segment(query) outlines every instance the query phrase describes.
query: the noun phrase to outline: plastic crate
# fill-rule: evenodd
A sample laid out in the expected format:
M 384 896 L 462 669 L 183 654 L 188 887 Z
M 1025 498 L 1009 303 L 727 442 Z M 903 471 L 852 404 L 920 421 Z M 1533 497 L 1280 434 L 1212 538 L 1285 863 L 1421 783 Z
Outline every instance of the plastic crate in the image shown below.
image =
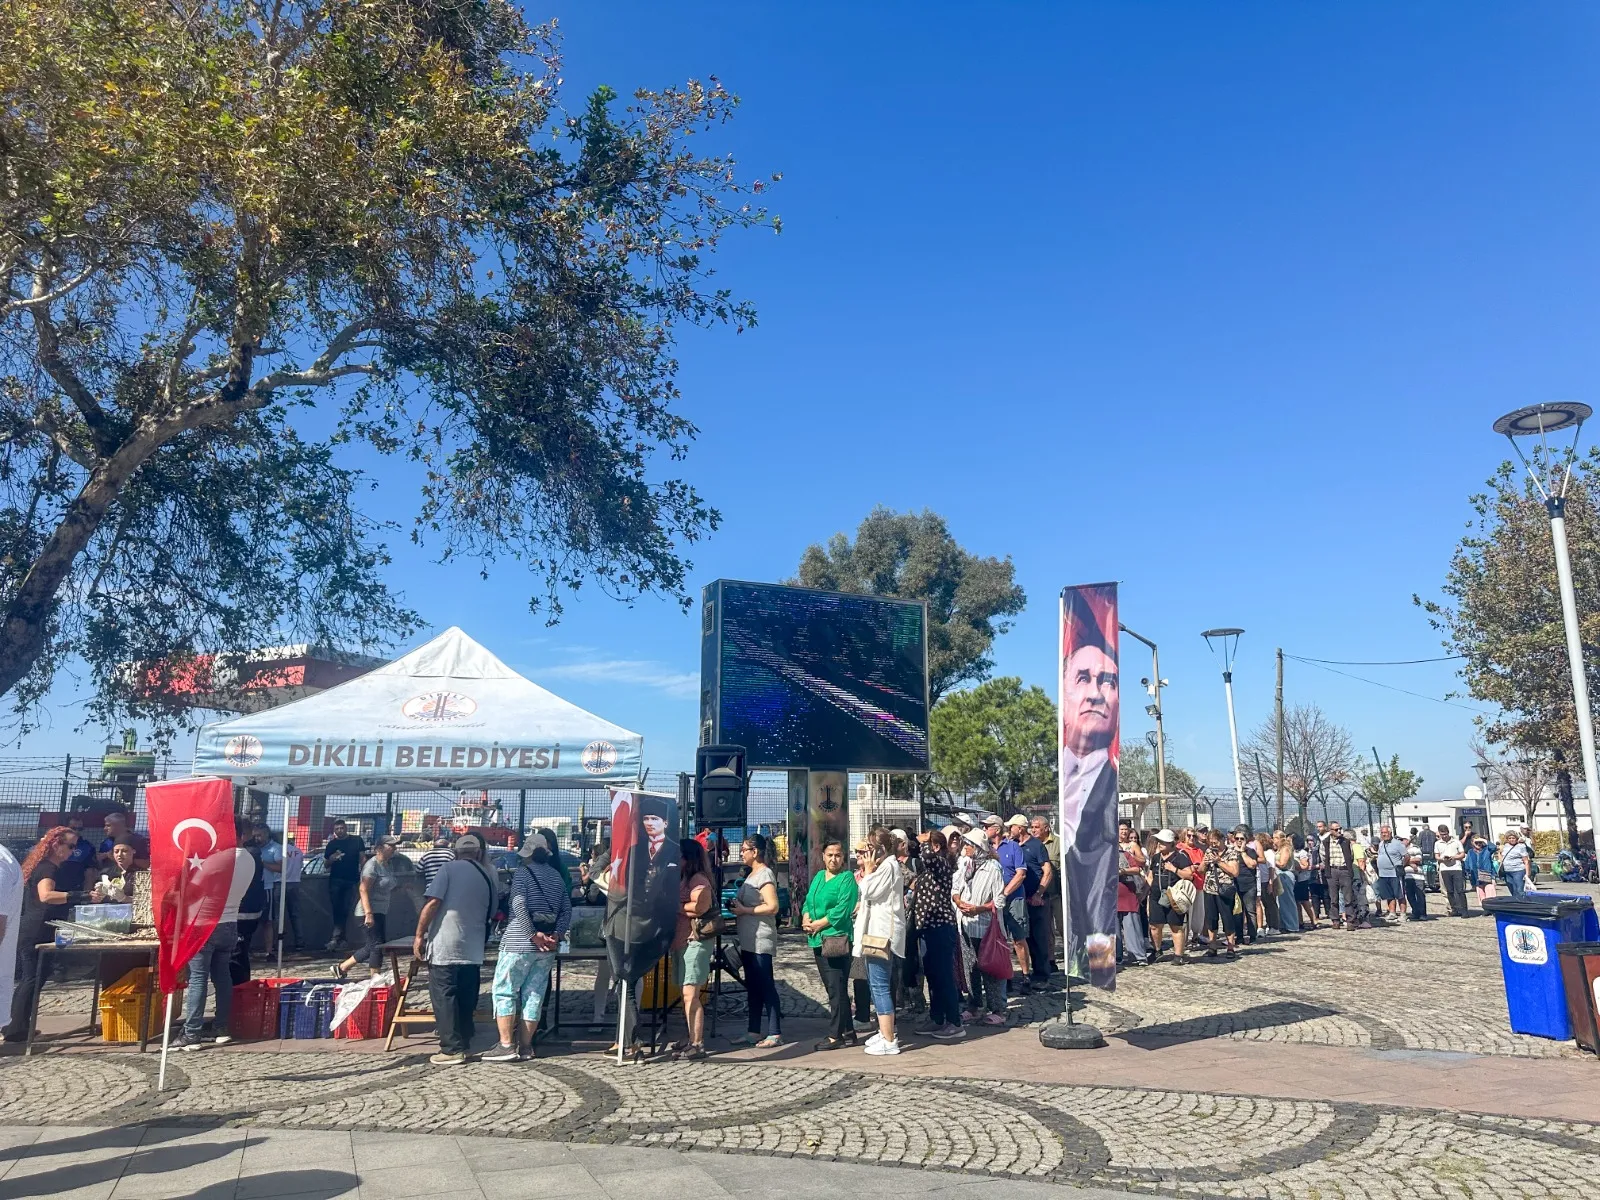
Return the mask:
M 334 985 L 330 982 L 302 981 L 283 983 L 278 990 L 278 1037 L 286 1039 L 313 1039 L 329 1037 Z
M 294 1011 L 294 1038 L 300 1040 L 329 1038 L 335 986 L 331 983 L 307 984 Z
M 141 1040 L 138 1017 L 140 1005 L 145 1001 L 142 983 L 137 989 L 113 992 L 109 989 L 103 990 L 98 1004 L 102 1037 L 104 1041 L 116 1043 L 135 1043 Z M 161 1037 L 165 1012 L 166 998 L 158 993 L 149 997 L 149 1007 L 146 1014 L 146 1034 L 151 1040 Z M 181 985 L 173 994 L 173 1013 L 176 1020 L 181 1020 L 185 990 Z
M 271 978 L 247 981 L 234 987 L 228 1032 L 235 1038 L 242 1040 L 260 1040 L 282 1037 L 279 1012 L 282 989 L 287 986 L 301 983 L 300 978 Z
M 388 1023 L 393 1010 L 392 988 L 377 986 L 370 989 L 367 994 L 345 1022 L 333 1030 L 333 1037 L 337 1039 L 359 1040 L 383 1037 L 387 1034 Z

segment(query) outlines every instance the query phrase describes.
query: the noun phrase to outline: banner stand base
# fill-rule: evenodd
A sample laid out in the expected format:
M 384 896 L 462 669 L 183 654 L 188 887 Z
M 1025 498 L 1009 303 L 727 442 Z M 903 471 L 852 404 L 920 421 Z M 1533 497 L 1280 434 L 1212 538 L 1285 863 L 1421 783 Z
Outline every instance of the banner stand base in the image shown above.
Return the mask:
M 1073 1050 L 1104 1048 L 1106 1041 L 1100 1030 L 1094 1026 L 1076 1022 L 1056 1021 L 1041 1026 L 1039 1038 L 1042 1045 L 1050 1049 Z

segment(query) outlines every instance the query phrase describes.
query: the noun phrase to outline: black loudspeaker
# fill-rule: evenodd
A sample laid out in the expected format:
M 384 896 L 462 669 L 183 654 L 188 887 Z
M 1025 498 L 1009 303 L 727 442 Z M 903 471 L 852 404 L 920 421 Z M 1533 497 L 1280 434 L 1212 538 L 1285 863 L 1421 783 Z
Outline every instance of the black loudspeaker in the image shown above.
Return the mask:
M 697 825 L 743 827 L 746 823 L 748 780 L 745 769 L 746 751 L 742 746 L 709 745 L 697 747 L 695 781 L 695 817 Z

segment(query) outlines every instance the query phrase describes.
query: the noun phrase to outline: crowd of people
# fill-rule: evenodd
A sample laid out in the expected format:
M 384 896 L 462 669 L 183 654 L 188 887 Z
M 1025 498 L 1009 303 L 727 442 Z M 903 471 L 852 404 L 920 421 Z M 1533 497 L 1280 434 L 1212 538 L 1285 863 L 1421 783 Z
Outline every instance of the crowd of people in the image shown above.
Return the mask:
M 829 840 L 797 913 L 829 1010 L 821 1051 L 859 1045 L 872 1056 L 901 1053 L 900 1016 L 926 1014 L 915 1034 L 946 1042 L 966 1037 L 968 1026 L 1005 1026 L 1010 999 L 1053 982 L 1061 939 L 1060 846 L 1046 818 L 986 817 L 976 827 L 958 823 L 918 834 L 877 826 L 855 847 Z M 1264 935 L 1429 919 L 1426 891 L 1441 891 L 1450 916 L 1467 916 L 1469 896 L 1522 895 L 1535 875 L 1530 831 L 1512 831 L 1495 841 L 1472 830 L 1380 828 L 1368 838 L 1332 822 L 1317 822 L 1315 833 L 1198 827 L 1141 833 L 1122 821 L 1118 883 L 1119 967 L 1186 962 L 1195 954 L 1232 956 Z M 466 1061 L 490 935 L 502 929 L 490 991 L 499 1040 L 483 1061 L 510 1062 L 531 1058 L 557 950 L 569 931 L 575 906 L 605 904 L 607 856 L 602 846 L 570 876 L 550 830 L 531 831 L 505 887 L 476 835 L 439 839 L 415 863 L 425 885 L 412 951 L 427 963 L 443 1066 Z M 717 938 L 731 936 L 747 998 L 748 1029 L 734 1044 L 773 1048 L 785 1042 L 776 972 L 781 907 L 771 839 L 754 833 L 737 847 L 742 872 L 724 920 L 717 880 L 730 849 L 720 833 L 704 832 L 680 845 L 680 905 L 672 952 L 687 1036 L 674 1050 L 691 1059 L 705 1058 L 706 999 Z M 24 1040 L 39 964 L 35 949 L 76 903 L 131 903 L 136 926 L 151 924 L 148 845 L 119 811 L 92 837 L 78 812 L 45 833 L 21 862 L 0 847 L 0 1008 L 9 1013 L 4 1039 Z M 179 1049 L 226 1042 L 232 986 L 250 977 L 252 947 L 281 911 L 287 948 L 301 948 L 298 896 L 305 855 L 256 820 L 239 820 L 236 852 L 253 860 L 250 885 L 230 896 L 208 941 L 190 962 Z M 358 964 L 380 971 L 391 899 L 406 877 L 394 864 L 401 839 L 380 836 L 371 847 L 339 820 L 323 849 L 332 911 L 359 917 L 361 941 L 351 946 L 338 919 L 326 950 L 344 955 L 332 970 L 342 980 Z M 597 1021 L 615 985 L 603 963 L 594 989 Z M 1007 954 L 1001 960 L 982 952 L 996 922 Z M 205 1036 L 207 993 L 215 997 L 210 1036 Z
M 101 831 L 88 831 L 82 813 L 72 812 L 65 823 L 48 829 L 21 861 L 0 846 L 0 1012 L 7 1015 L 1 1034 L 8 1043 L 26 1041 L 40 962 L 35 946 L 53 939 L 52 922 L 68 919 L 73 906 L 88 904 L 130 904 L 135 926 L 151 924 L 148 842 L 131 828 L 126 812 L 114 811 L 105 817 Z M 44 963 L 47 974 L 52 964 L 47 956 Z
M 826 1036 L 814 1046 L 822 1052 L 858 1045 L 869 1055 L 898 1055 L 904 1043 L 898 1020 L 902 1014 L 926 1014 L 914 1034 L 949 1042 L 965 1037 L 968 1025 L 1005 1026 L 1008 998 L 1051 984 L 1059 939 L 1059 844 L 1045 818 L 989 817 L 977 829 L 954 824 L 913 837 L 904 830 L 875 826 L 849 854 L 841 839 L 821 845 L 822 869 L 812 876 L 798 916 L 828 1005 Z M 782 1018 L 773 968 L 778 939 L 779 901 L 769 839 L 756 833 L 739 846 L 743 875 L 731 905 L 747 1001 L 748 1030 L 733 1044 L 772 1048 L 783 1045 Z M 681 888 L 682 916 L 675 950 L 687 967 L 710 960 L 707 948 L 719 930 L 707 913 L 713 883 L 703 850 L 686 848 Z M 704 1057 L 702 994 L 708 978 L 703 968 L 685 970 L 684 1008 L 689 1024 L 688 1057 Z M 995 921 L 1004 935 L 1004 967 L 979 953 Z
M 1467 917 L 1469 889 L 1480 901 L 1494 896 L 1501 885 L 1512 895 L 1523 895 L 1534 873 L 1530 830 L 1509 831 L 1496 843 L 1465 824 L 1458 836 L 1448 825 L 1411 829 L 1406 837 L 1385 823 L 1369 838 L 1343 828 L 1338 821 L 1319 821 L 1310 837 L 1281 829 L 1253 831 L 1242 823 L 1228 832 L 1200 827 L 1139 833 L 1125 820 L 1119 827 L 1119 964 L 1136 967 L 1161 961 L 1186 962 L 1191 951 L 1236 957 L 1241 944 L 1258 940 L 1263 934 L 1294 933 L 1328 927 L 1348 930 L 1400 920 L 1429 921 L 1426 892 L 1442 891 L 1450 916 Z

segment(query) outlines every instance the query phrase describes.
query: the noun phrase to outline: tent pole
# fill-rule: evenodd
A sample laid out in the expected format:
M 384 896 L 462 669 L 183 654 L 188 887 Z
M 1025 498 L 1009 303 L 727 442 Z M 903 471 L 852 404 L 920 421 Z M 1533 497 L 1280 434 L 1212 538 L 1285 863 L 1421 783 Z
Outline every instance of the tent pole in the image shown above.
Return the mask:
M 287 887 L 287 851 L 289 843 L 290 817 L 290 796 L 286 794 L 284 798 L 283 827 L 278 886 L 279 900 L 276 929 L 277 951 L 277 974 L 280 978 L 283 973 L 283 964 L 285 933 Z
M 526 835 L 527 825 L 527 789 L 519 789 L 519 816 L 517 832 L 518 846 L 520 847 Z

